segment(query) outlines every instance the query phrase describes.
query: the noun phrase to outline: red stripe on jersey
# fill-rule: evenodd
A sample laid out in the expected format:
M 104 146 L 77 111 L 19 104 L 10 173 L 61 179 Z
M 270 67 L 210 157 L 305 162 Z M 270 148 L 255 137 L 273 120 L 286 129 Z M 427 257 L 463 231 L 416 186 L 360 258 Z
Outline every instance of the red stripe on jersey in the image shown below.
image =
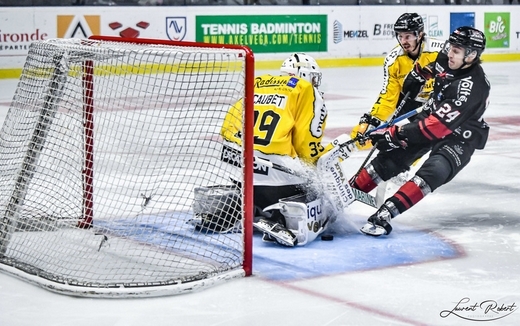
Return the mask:
M 394 196 L 396 198 L 402 203 L 406 210 L 413 206 L 423 198 L 425 197 L 420 187 L 416 185 L 413 181 L 408 181 L 398 190 Z
M 419 122 L 419 126 L 420 130 L 425 137 L 430 140 L 440 139 L 445 136 L 453 132 L 440 120 L 434 115 L 430 115 L 424 120 Z

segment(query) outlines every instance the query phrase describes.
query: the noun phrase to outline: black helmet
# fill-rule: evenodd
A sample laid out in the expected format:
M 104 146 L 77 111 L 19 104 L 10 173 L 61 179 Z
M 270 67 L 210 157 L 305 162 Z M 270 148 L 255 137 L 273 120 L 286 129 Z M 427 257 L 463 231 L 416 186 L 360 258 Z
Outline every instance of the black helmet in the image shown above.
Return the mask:
M 416 36 L 420 32 L 424 32 L 424 23 L 422 17 L 416 13 L 404 13 L 399 17 L 394 25 L 394 31 L 396 34 L 400 32 L 416 32 Z
M 484 33 L 472 27 L 467 26 L 463 26 L 456 29 L 450 34 L 448 41 L 450 44 L 457 45 L 466 49 L 466 56 L 473 51 L 476 51 L 478 57 L 484 51 L 486 43 L 486 39 Z

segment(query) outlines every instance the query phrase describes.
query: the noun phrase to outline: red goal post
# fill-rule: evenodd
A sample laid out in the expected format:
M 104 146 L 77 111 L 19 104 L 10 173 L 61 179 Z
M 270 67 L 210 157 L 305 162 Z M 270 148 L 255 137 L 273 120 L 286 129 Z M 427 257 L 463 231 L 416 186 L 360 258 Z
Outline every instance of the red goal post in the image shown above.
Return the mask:
M 249 47 L 151 39 L 92 36 L 88 40 L 54 39 L 33 43 L 0 135 L 0 269 L 52 291 L 77 296 L 106 297 L 136 297 L 168 295 L 192 291 L 233 278 L 252 274 L 253 168 L 253 108 L 254 56 Z M 221 160 L 222 139 L 220 129 L 227 110 L 241 100 L 244 104 L 242 138 L 242 172 L 239 177 L 239 209 L 242 223 L 239 230 L 226 233 L 210 232 L 196 228 L 185 222 L 193 217 L 193 192 L 196 187 L 209 187 L 230 182 L 229 177 L 235 167 Z

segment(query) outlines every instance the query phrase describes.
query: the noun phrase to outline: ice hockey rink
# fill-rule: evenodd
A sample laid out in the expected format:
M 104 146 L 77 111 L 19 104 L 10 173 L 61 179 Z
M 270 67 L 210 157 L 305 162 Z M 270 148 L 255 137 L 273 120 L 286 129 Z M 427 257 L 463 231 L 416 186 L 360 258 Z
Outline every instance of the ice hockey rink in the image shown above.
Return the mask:
M 520 325 L 520 202 L 520 115 L 519 106 L 520 62 L 483 63 L 491 84 L 490 105 L 484 117 L 492 129 L 486 149 L 476 152 L 468 166 L 450 183 L 436 190 L 417 205 L 394 220 L 394 231 L 388 237 L 372 238 L 360 234 L 357 230 L 375 209 L 356 202 L 347 209 L 346 215 L 332 225 L 333 241 L 316 241 L 304 247 L 286 248 L 261 242 L 259 234 L 254 237 L 253 276 L 234 280 L 197 292 L 167 297 L 140 299 L 106 299 L 76 298 L 53 293 L 0 272 L 0 325 L 72 325 L 76 326 L 135 325 L 328 325 L 473 325 L 477 324 L 492 325 Z M 324 68 L 322 86 L 329 111 L 327 139 L 331 139 L 344 132 L 349 132 L 361 115 L 369 110 L 381 87 L 382 67 Z M 0 121 L 2 125 L 18 81 L 0 79 Z M 345 164 L 350 173 L 355 174 L 368 152 L 354 152 Z

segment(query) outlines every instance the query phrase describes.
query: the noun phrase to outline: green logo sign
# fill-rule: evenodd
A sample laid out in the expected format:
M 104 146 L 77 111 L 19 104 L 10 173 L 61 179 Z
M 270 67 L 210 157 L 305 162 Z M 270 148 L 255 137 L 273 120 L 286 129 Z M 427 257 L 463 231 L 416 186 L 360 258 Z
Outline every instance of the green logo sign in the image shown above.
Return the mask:
M 485 30 L 484 32 L 486 36 L 486 48 L 509 48 L 510 42 L 510 12 L 503 12 L 501 13 L 485 13 Z
M 249 46 L 255 53 L 298 52 L 327 52 L 327 15 L 253 15 L 251 16 L 196 16 L 196 41 L 208 43 L 243 45 Z

